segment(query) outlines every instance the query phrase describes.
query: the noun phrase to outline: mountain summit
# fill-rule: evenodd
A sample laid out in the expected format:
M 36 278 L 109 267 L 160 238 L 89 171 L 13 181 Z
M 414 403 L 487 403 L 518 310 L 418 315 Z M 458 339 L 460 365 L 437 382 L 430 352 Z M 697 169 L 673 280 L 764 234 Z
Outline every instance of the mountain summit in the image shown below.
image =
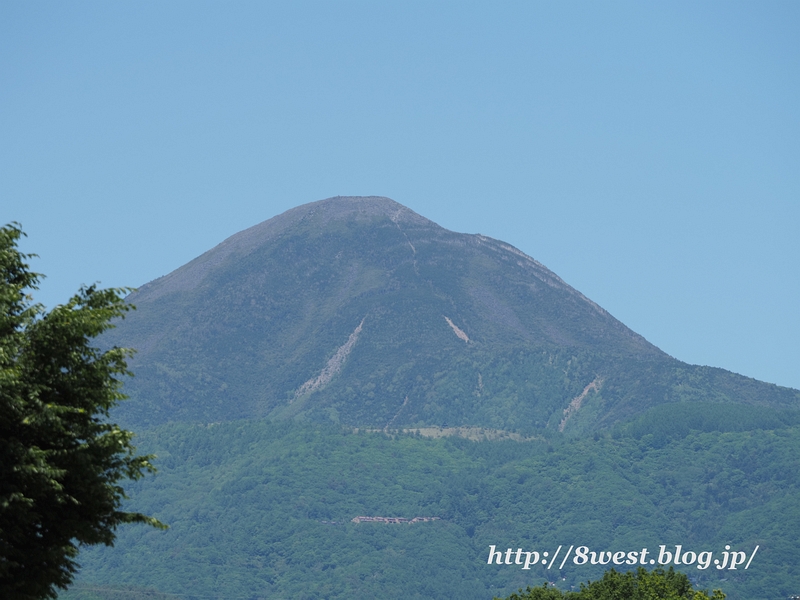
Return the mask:
M 143 286 L 128 299 L 138 308 L 105 341 L 139 350 L 131 365 L 137 376 L 125 385 L 131 399 L 120 408 L 121 419 L 144 425 L 170 421 L 212 422 L 251 417 L 298 418 L 380 428 L 468 426 L 520 431 L 553 430 L 580 432 L 606 427 L 662 403 L 708 401 L 791 407 L 800 406 L 800 393 L 711 368 L 691 366 L 669 357 L 529 256 L 508 244 L 482 235 L 451 232 L 386 197 L 335 197 L 297 207 L 237 234 L 177 270 Z

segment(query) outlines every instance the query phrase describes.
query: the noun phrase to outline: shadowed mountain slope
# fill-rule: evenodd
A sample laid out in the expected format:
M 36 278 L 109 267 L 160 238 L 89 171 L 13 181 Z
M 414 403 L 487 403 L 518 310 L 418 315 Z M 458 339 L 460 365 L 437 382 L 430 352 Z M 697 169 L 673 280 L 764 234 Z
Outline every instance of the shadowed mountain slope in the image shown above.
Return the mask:
M 544 428 L 578 433 L 609 426 L 663 403 L 687 401 L 726 402 L 784 408 L 800 408 L 800 392 L 770 385 L 717 369 L 687 365 L 666 355 L 533 259 L 508 244 L 487 237 L 450 232 L 386 197 L 338 197 L 300 206 L 235 235 L 176 271 L 141 287 L 128 300 L 138 307 L 104 341 L 139 350 L 131 365 L 137 376 L 125 385 L 131 399 L 119 408 L 118 417 L 127 424 L 148 425 L 172 421 L 214 422 L 250 417 L 299 418 L 374 427 L 469 426 L 533 432 Z

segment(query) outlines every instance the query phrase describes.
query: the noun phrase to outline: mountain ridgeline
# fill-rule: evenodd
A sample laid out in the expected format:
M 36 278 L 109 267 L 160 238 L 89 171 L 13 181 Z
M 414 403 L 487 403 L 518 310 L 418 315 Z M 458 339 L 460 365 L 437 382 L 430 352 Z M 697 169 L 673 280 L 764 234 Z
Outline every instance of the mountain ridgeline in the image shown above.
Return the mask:
M 476 427 L 531 434 L 546 430 L 580 434 L 611 427 L 661 405 L 727 403 L 780 411 L 800 408 L 800 393 L 714 368 L 688 365 L 668 356 L 523 252 L 491 237 L 450 232 L 386 197 L 337 197 L 300 206 L 235 235 L 176 271 L 141 287 L 128 298 L 137 308 L 103 342 L 138 349 L 131 366 L 137 375 L 125 385 L 131 399 L 118 409 L 118 418 L 129 426 L 148 426 L 171 422 L 219 422 L 246 418 L 293 419 L 386 429 L 430 427 Z

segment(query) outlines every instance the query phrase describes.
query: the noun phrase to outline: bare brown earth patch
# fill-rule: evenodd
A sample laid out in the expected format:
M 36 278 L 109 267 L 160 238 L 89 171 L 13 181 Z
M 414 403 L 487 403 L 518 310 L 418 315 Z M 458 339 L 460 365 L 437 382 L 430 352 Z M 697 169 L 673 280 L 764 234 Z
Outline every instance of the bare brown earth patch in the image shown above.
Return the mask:
M 467 343 L 469 343 L 469 338 L 466 333 L 453 323 L 451 319 L 444 315 L 444 318 L 453 331 L 457 337 Z
M 354 428 L 355 433 L 361 432 L 384 433 L 391 435 L 398 434 L 415 434 L 429 438 L 438 438 L 455 436 L 475 441 L 511 440 L 520 442 L 543 438 L 537 436 L 531 437 L 526 437 L 517 433 L 503 430 L 477 427 L 432 427 L 405 428 L 397 429 Z
M 559 431 L 562 433 L 570 417 L 578 411 L 589 392 L 593 390 L 597 393 L 602 385 L 603 381 L 601 377 L 597 376 L 592 382 L 587 385 L 581 393 L 571 401 L 569 405 L 564 411 L 564 416 L 559 425 Z
M 295 393 L 295 399 L 305 396 L 324 387 L 340 372 L 345 361 L 355 345 L 364 323 L 364 318 L 350 335 L 348 339 L 336 352 L 329 360 L 319 375 L 305 382 Z

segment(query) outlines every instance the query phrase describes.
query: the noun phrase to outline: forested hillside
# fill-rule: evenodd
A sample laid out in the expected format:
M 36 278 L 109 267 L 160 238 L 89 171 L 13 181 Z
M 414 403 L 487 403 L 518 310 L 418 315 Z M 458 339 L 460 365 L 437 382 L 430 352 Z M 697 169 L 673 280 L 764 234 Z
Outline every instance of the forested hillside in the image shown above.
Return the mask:
M 800 531 L 798 413 L 765 412 L 753 429 L 743 431 L 741 413 L 732 418 L 718 405 L 699 406 L 694 414 L 650 414 L 629 425 L 594 437 L 569 439 L 558 433 L 528 441 L 472 441 L 456 437 L 429 439 L 418 436 L 358 432 L 333 426 L 255 421 L 200 425 L 165 425 L 141 435 L 140 449 L 159 454 L 160 474 L 133 487 L 131 506 L 171 524 L 167 533 L 140 528 L 124 529 L 114 549 L 90 549 L 81 555 L 84 566 L 77 587 L 63 598 L 114 598 L 111 589 L 142 599 L 147 591 L 201 598 L 373 598 L 388 595 L 399 598 L 490 598 L 550 580 L 565 591 L 600 576 L 609 566 L 567 564 L 562 570 L 487 564 L 490 546 L 540 552 L 581 544 L 596 552 L 658 550 L 659 545 L 721 556 L 726 544 L 749 555 L 759 545 L 749 569 L 725 570 L 678 567 L 702 588 L 720 587 L 733 599 L 780 598 L 800 588 L 796 532 Z M 355 516 L 417 517 L 436 516 L 441 520 L 408 524 L 352 523 Z

